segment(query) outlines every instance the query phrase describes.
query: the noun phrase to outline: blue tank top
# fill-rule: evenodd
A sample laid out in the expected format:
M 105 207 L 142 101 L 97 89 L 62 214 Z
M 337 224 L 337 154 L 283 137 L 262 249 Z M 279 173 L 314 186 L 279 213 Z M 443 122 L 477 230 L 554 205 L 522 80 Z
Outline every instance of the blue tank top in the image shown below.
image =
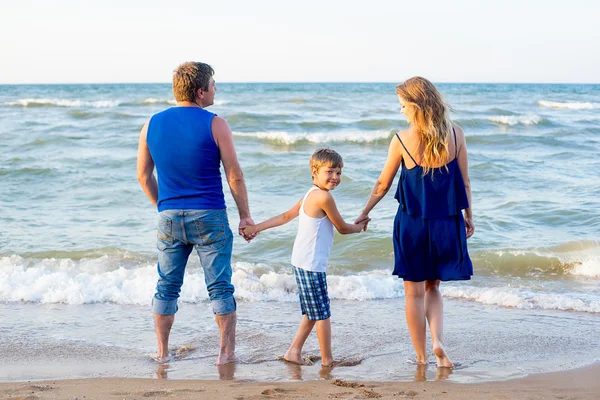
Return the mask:
M 404 212 L 415 216 L 419 216 L 425 219 L 453 216 L 459 213 L 463 209 L 469 208 L 468 198 L 457 158 L 458 152 L 456 141 L 456 134 L 453 128 L 456 151 L 454 159 L 444 166 L 433 169 L 433 174 L 423 175 L 423 168 L 419 166 L 404 145 L 397 133 L 396 136 L 415 165 L 412 169 L 407 169 L 403 160 L 400 181 L 395 196 Z
M 226 209 L 220 170 L 221 161 L 219 149 L 214 140 L 212 132 L 212 121 L 215 114 L 198 107 L 173 107 L 152 116 L 149 122 L 146 139 L 151 155 L 156 167 L 158 178 L 158 211 L 173 209 Z

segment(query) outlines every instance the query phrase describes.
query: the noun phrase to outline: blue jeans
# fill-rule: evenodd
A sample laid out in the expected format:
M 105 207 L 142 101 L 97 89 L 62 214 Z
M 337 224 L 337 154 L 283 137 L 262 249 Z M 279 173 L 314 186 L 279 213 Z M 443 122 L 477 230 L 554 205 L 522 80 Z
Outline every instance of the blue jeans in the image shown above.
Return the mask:
M 193 247 L 197 251 L 205 276 L 205 281 L 213 309 L 213 314 L 228 314 L 236 311 L 236 303 L 233 296 L 234 287 L 231 283 L 232 271 L 231 262 L 233 235 L 229 226 L 226 210 L 166 210 L 159 213 L 157 236 L 157 247 L 159 251 L 158 262 L 158 270 L 159 278 L 152 304 L 153 313 L 164 315 L 175 314 L 178 309 L 177 304 L 187 262 Z

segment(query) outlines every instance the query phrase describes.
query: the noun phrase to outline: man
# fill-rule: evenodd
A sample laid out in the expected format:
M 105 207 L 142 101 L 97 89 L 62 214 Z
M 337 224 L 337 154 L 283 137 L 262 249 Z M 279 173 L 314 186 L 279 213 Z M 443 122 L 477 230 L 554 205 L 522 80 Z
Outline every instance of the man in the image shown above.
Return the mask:
M 216 364 L 221 365 L 236 361 L 235 350 L 236 304 L 233 294 L 231 259 L 233 236 L 228 222 L 220 171 L 221 161 L 230 189 L 239 211 L 240 221 L 239 229 L 254 224 L 249 211 L 246 187 L 234 146 L 232 133 L 226 121 L 204 109 L 213 104 L 216 90 L 212 66 L 197 62 L 185 62 L 174 71 L 173 90 L 177 105 L 152 116 L 140 132 L 137 167 L 138 179 L 146 195 L 159 211 L 157 237 L 159 278 L 152 304 L 158 344 L 158 360 L 168 360 L 168 339 L 177 309 L 177 303 L 187 261 L 193 247 L 197 250 L 204 272 L 207 288 L 220 334 L 220 350 Z M 156 165 L 158 181 L 152 173 Z

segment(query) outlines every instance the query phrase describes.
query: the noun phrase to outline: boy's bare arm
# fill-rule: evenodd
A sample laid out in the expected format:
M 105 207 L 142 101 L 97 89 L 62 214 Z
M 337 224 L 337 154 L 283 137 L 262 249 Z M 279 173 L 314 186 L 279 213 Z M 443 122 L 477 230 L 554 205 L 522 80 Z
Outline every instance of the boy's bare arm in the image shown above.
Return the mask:
M 254 226 L 249 226 L 244 228 L 244 236 L 252 235 L 265 230 L 286 224 L 295 218 L 299 215 L 299 210 L 302 203 L 302 198 L 300 201 L 287 211 L 275 217 L 269 219 L 258 224 Z
M 320 192 L 318 197 L 316 196 L 313 197 L 318 203 L 322 209 L 327 215 L 340 234 L 345 234 L 358 233 L 363 230 L 368 220 L 365 220 L 357 224 L 352 224 L 345 222 L 338 210 L 333 196 L 328 192 Z

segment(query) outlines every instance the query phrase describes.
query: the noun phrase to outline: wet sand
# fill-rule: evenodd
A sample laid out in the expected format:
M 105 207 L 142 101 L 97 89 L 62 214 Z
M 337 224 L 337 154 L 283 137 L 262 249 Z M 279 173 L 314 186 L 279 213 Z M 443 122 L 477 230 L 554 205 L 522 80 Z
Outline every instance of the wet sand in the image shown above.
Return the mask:
M 430 381 L 394 382 L 368 382 L 336 380 L 325 380 L 294 382 L 253 382 L 245 380 L 214 380 L 210 381 L 194 380 L 143 379 L 121 378 L 67 380 L 37 381 L 0 383 L 0 397 L 13 400 L 61 399 L 82 400 L 104 399 L 127 400 L 152 398 L 159 399 L 237 399 L 404 399 L 445 399 L 449 400 L 470 399 L 486 400 L 523 399 L 598 399 L 600 391 L 600 362 L 588 367 L 562 372 L 532 375 L 525 378 L 504 381 L 472 384 L 458 384 L 442 380 Z

